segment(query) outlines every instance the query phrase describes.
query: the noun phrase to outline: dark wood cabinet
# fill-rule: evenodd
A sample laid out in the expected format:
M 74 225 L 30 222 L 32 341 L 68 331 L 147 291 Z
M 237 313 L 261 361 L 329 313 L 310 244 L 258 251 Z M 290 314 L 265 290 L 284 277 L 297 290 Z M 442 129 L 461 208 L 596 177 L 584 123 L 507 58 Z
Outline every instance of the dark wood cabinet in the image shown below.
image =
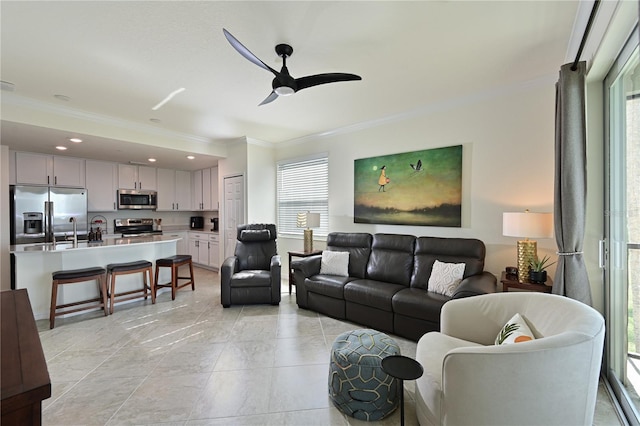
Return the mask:
M 31 306 L 26 289 L 5 291 L 0 293 L 1 313 L 1 392 L 1 425 L 41 425 L 41 402 L 51 396 L 51 383 Z

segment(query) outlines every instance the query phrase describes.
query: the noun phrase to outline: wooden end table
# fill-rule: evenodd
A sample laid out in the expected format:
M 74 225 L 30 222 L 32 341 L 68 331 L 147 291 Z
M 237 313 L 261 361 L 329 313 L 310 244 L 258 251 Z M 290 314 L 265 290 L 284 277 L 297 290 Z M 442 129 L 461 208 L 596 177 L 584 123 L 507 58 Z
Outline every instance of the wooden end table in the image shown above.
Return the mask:
M 26 289 L 4 291 L 0 293 L 1 313 L 1 366 L 0 373 L 2 377 L 1 388 L 1 418 L 0 423 L 4 425 L 40 425 L 42 417 L 42 400 L 49 398 L 51 394 L 51 383 L 37 328 Z
M 530 283 L 520 282 L 517 276 L 511 275 L 507 275 L 505 271 L 502 271 L 501 281 L 503 288 L 503 292 L 507 292 L 509 288 L 513 288 L 518 289 L 536 292 L 548 293 L 552 293 L 552 288 L 553 282 L 549 276 L 544 284 Z
M 295 285 L 295 281 L 293 269 L 291 267 L 292 258 L 295 257 L 303 258 L 323 253 L 321 249 L 308 252 L 302 251 L 288 251 L 289 266 L 288 264 L 289 270 L 289 294 L 292 294 L 292 286 Z

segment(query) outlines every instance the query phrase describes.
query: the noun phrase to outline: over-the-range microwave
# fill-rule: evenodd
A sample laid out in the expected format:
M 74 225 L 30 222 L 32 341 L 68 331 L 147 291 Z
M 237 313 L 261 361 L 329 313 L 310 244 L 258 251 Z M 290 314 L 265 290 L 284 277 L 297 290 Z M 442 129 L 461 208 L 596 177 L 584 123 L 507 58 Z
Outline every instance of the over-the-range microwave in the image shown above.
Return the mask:
M 149 190 L 138 190 L 120 189 L 117 191 L 118 207 L 119 210 L 130 209 L 143 210 L 155 210 L 157 207 L 157 192 Z

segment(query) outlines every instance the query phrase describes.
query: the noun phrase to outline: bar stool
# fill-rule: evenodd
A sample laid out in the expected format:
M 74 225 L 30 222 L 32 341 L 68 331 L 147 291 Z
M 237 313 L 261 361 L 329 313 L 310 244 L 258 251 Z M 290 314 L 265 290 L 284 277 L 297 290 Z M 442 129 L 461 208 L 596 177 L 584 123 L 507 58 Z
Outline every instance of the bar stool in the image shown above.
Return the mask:
M 152 303 L 155 304 L 155 295 L 152 262 L 143 260 L 125 263 L 115 263 L 107 265 L 107 280 L 108 292 L 110 299 L 110 313 L 113 315 L 115 299 L 119 302 L 142 297 L 146 300 L 148 296 L 148 291 L 150 291 L 152 299 Z M 143 277 L 143 288 L 119 293 L 115 292 L 116 276 L 123 275 L 134 274 L 137 273 L 142 273 Z
M 50 329 L 53 329 L 55 325 L 55 317 L 70 313 L 91 309 L 100 308 L 104 309 L 105 315 L 108 316 L 107 301 L 107 293 L 105 276 L 106 270 L 100 267 L 57 271 L 52 273 L 52 290 L 50 314 Z M 70 303 L 58 305 L 57 300 L 58 286 L 60 285 L 92 281 L 96 280 L 101 295 L 97 298 Z M 89 305 L 77 308 L 64 310 L 65 308 L 80 305 Z M 59 312 L 58 308 L 63 310 Z
M 181 288 L 191 284 L 192 290 L 193 292 L 195 290 L 195 286 L 192 261 L 192 255 L 175 255 L 170 257 L 158 259 L 156 260 L 155 279 L 155 283 L 156 283 L 154 292 L 160 287 L 171 287 L 172 291 L 172 300 L 175 300 L 176 291 Z M 158 284 L 159 267 L 171 267 L 171 282 L 164 284 Z M 179 269 L 181 266 L 189 264 L 190 277 L 182 277 L 178 275 Z M 179 285 L 179 279 L 185 279 L 190 281 Z

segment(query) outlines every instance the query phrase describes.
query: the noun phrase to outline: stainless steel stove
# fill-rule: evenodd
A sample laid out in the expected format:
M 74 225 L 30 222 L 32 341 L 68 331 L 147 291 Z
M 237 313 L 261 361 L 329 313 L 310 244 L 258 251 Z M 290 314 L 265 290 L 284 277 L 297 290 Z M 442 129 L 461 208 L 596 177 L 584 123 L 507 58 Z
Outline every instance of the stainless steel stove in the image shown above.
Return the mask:
M 114 233 L 122 233 L 122 237 L 134 237 L 156 235 L 162 235 L 162 230 L 153 230 L 153 219 L 144 218 L 142 219 L 136 218 L 134 219 L 114 219 Z

